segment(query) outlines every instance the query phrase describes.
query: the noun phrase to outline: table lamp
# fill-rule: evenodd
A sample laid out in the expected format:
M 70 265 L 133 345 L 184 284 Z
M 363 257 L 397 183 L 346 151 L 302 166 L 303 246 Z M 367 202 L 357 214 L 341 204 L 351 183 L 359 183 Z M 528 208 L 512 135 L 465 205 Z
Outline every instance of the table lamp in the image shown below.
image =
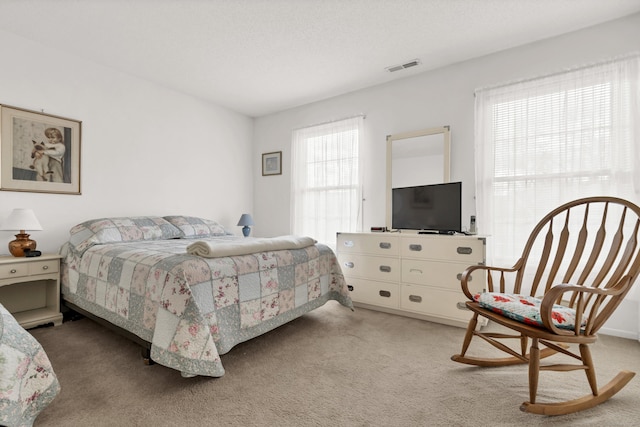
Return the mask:
M 237 225 L 239 226 L 243 226 L 242 230 L 244 237 L 248 237 L 250 233 L 251 229 L 250 226 L 254 225 L 253 219 L 252 218 L 250 214 L 245 214 L 241 215 L 240 219 Z
M 32 251 L 36 249 L 36 241 L 29 239 L 30 235 L 25 233 L 26 230 L 30 231 L 43 230 L 32 209 L 19 208 L 15 208 L 11 213 L 7 219 L 3 222 L 1 230 L 8 231 L 12 231 L 19 230 L 19 233 L 15 235 L 16 239 L 10 242 L 8 246 L 11 254 L 16 257 L 21 257 L 25 256 L 25 250 L 29 250 Z

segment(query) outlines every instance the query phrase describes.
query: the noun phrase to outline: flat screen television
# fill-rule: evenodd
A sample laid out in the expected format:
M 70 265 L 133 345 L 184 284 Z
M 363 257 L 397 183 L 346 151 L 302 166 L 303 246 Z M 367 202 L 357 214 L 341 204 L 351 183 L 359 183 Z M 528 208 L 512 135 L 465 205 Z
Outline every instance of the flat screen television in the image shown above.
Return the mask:
M 461 231 L 461 181 L 448 183 L 398 188 L 392 189 L 392 228 L 399 230 L 404 229 L 451 234 Z

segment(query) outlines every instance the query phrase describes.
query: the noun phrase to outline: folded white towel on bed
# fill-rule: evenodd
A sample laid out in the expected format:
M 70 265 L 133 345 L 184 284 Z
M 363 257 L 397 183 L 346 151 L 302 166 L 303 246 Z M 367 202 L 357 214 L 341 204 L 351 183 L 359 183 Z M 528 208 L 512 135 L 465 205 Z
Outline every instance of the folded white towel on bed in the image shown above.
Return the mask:
M 224 257 L 242 255 L 270 251 L 304 248 L 315 244 L 317 241 L 309 237 L 303 237 L 290 235 L 271 238 L 246 238 L 236 241 L 229 242 L 209 241 L 197 241 L 191 244 L 187 248 L 187 253 L 194 255 L 210 258 Z

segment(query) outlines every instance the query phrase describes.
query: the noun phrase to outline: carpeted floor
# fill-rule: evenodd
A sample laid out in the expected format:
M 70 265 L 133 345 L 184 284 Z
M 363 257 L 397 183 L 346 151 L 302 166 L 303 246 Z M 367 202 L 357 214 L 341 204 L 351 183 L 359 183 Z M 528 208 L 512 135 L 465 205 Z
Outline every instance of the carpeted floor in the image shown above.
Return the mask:
M 513 426 L 517 425 L 568 426 L 640 426 L 640 374 L 609 401 L 593 409 L 565 416 L 547 417 L 522 413 L 518 408 L 528 395 L 526 366 L 502 368 L 480 368 L 466 366 L 450 361 L 450 355 L 458 353 L 464 333 L 463 329 L 361 309 L 353 312 L 331 301 L 323 307 L 272 332 L 237 346 L 221 358 L 227 374 L 220 378 L 182 378 L 178 372 L 159 365 L 146 366 L 141 361 L 139 347 L 87 319 L 66 322 L 61 326 L 30 330 L 49 355 L 62 387 L 61 394 L 38 417 L 35 426 L 428 426 Z M 603 335 L 592 348 L 601 387 L 623 368 L 640 373 L 640 342 Z M 540 375 L 539 401 L 578 397 L 589 392 L 584 372 L 559 373 L 545 372 Z M 487 344 L 477 343 L 471 347 L 482 354 L 492 354 Z

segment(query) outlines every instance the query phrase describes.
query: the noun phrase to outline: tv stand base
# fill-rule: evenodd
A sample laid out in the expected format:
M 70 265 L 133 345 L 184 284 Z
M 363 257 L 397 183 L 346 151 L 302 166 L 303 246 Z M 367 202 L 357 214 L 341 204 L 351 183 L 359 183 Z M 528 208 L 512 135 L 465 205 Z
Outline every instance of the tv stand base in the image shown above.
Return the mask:
M 456 232 L 454 231 L 419 231 L 418 234 L 430 234 L 449 235 L 455 235 Z

